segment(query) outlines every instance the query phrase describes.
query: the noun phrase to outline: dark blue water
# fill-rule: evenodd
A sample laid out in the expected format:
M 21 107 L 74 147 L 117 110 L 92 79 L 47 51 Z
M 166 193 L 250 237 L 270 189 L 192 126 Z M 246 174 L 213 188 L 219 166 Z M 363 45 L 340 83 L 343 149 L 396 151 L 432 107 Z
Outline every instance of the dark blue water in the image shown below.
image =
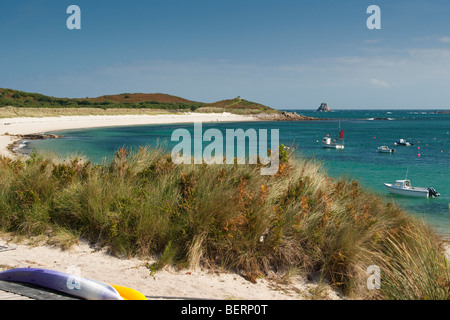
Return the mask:
M 252 122 L 203 124 L 203 129 L 216 128 L 222 131 L 225 136 L 225 129 L 280 129 L 280 143 L 294 147 L 304 156 L 314 158 L 321 161 L 332 178 L 346 177 L 358 180 L 362 185 L 399 204 L 416 216 L 422 217 L 440 233 L 450 234 L 449 204 L 450 196 L 450 114 L 436 114 L 430 111 L 412 110 L 348 110 L 329 113 L 319 113 L 309 110 L 296 110 L 297 113 L 331 120 L 296 122 Z M 74 130 L 60 132 L 66 137 L 60 140 L 32 141 L 28 147 L 40 150 L 52 151 L 65 156 L 76 154 L 82 154 L 94 162 L 110 161 L 116 150 L 124 146 L 132 148 L 145 145 L 155 146 L 165 142 L 169 151 L 177 142 L 170 141 L 173 131 L 178 128 L 186 128 L 193 133 L 193 125 L 186 124 L 160 125 Z M 423 199 L 388 195 L 383 183 L 390 183 L 398 179 L 405 179 L 406 173 L 413 186 L 433 187 L 442 195 L 438 198 Z M 336 134 L 339 126 L 345 130 L 345 150 L 324 149 L 321 144 L 322 138 L 328 134 L 332 136 Z M 376 152 L 377 146 L 387 145 L 398 150 L 393 154 L 381 154 Z M 393 145 L 401 137 L 413 143 L 410 147 Z M 205 141 L 203 146 L 209 145 Z

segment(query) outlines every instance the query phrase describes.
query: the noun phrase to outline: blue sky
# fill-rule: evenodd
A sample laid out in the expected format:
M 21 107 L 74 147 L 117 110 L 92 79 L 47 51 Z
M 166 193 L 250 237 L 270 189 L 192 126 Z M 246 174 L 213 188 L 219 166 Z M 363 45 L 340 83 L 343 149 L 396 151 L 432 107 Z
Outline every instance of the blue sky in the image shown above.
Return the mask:
M 322 101 L 337 109 L 404 108 L 450 109 L 450 2 L 446 0 L 276 0 L 191 0 L 187 1 L 47 0 L 0 0 L 0 87 L 41 93 L 58 97 L 88 97 L 129 92 L 167 93 L 202 102 L 210 102 L 239 96 L 277 108 L 316 109 Z M 370 30 L 366 27 L 367 7 L 374 4 L 381 8 L 381 30 Z M 66 8 L 73 3 L 81 8 L 81 30 L 68 30 Z

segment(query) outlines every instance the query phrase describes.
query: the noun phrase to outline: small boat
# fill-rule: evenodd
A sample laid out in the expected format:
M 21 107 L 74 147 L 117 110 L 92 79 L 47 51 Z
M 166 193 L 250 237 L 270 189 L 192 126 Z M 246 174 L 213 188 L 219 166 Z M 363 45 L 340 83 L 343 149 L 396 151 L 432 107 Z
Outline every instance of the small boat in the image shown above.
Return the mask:
M 387 146 L 380 146 L 379 148 L 378 146 L 377 152 L 382 153 L 395 153 L 396 151 L 395 149 L 391 148 L 390 148 Z
M 397 181 L 393 184 L 384 183 L 384 184 L 388 191 L 392 194 L 408 196 L 419 197 L 437 197 L 441 195 L 433 188 L 431 187 L 426 188 L 422 187 L 412 187 L 410 181 L 411 180 L 395 180 Z
M 323 146 L 324 148 L 339 149 L 344 149 L 344 144 L 339 142 L 338 143 L 338 139 L 332 139 L 329 137 L 324 137 L 322 141 Z
M 395 144 L 396 145 L 411 146 L 413 145 L 413 144 L 403 139 L 399 139 Z
M 324 148 L 337 149 L 344 149 L 344 132 L 343 128 L 341 131 L 340 126 L 340 122 L 339 125 L 339 135 L 338 137 L 333 139 L 334 138 L 329 137 L 328 135 L 322 139 L 322 144 Z

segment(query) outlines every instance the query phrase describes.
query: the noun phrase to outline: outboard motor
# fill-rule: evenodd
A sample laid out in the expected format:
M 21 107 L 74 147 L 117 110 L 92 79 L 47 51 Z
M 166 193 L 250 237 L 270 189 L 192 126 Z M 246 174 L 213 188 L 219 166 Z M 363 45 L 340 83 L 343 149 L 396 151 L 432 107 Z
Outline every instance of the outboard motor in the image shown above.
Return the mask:
M 428 188 L 426 189 L 428 189 L 429 197 L 437 197 L 441 195 L 434 189 L 435 188 L 430 187 Z

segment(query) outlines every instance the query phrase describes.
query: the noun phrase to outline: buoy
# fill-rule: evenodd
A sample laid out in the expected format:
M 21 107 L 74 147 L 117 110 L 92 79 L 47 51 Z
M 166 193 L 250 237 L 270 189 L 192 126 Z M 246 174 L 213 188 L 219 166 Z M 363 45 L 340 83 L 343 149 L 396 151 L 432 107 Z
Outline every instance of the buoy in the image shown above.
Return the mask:
M 420 149 L 420 147 L 417 148 Z
M 421 155 L 422 154 L 418 154 L 419 158 Z

